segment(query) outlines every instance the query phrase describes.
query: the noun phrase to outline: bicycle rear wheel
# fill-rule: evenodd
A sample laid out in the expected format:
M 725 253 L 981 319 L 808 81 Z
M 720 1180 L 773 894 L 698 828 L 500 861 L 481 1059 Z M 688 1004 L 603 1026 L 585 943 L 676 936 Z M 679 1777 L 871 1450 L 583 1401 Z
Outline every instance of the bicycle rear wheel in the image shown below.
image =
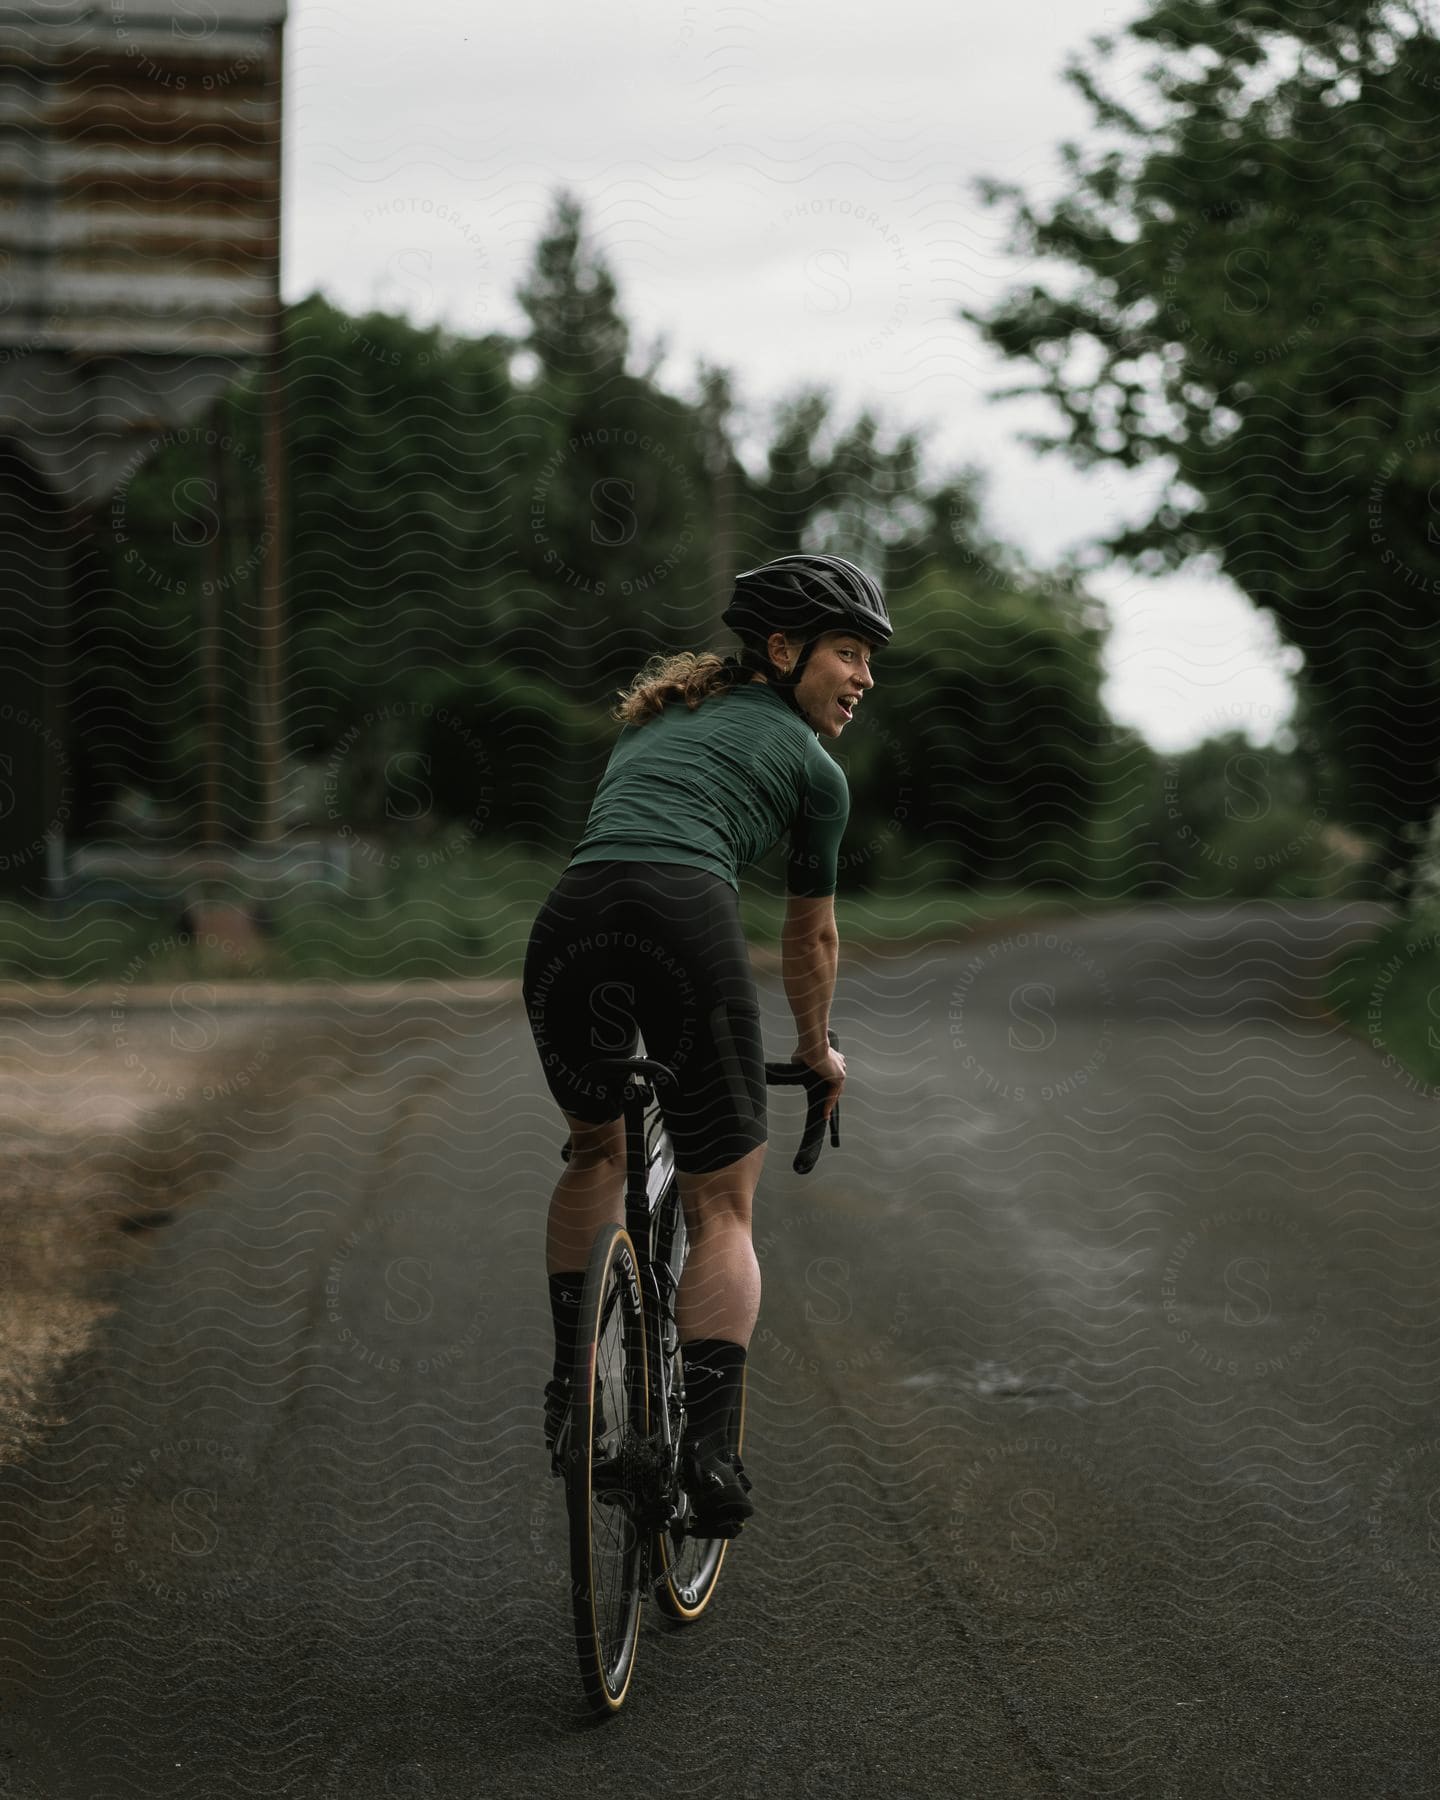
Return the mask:
M 623 1705 L 634 1669 L 648 1554 L 647 1534 L 636 1525 L 636 1499 L 630 1478 L 630 1448 L 648 1436 L 649 1406 L 643 1307 L 634 1245 L 625 1229 L 612 1225 L 597 1236 L 586 1277 L 577 1342 L 566 1485 L 570 1530 L 573 1609 L 582 1679 L 589 1702 L 601 1714 L 615 1713 Z
M 661 1615 L 676 1623 L 688 1623 L 699 1617 L 713 1597 L 730 1539 L 700 1539 L 685 1532 L 683 1521 L 658 1533 L 655 1544 L 656 1577 L 653 1588 Z M 659 1242 L 673 1246 L 668 1259 L 677 1279 L 685 1259 L 686 1242 L 684 1220 L 677 1184 L 673 1178 L 661 1203 Z M 670 1360 L 669 1394 L 677 1397 L 682 1390 L 683 1368 L 677 1341 Z M 677 1441 L 684 1422 L 678 1404 L 672 1404 L 672 1425 Z M 744 1392 L 743 1387 L 737 1449 L 743 1448 L 744 1416 Z

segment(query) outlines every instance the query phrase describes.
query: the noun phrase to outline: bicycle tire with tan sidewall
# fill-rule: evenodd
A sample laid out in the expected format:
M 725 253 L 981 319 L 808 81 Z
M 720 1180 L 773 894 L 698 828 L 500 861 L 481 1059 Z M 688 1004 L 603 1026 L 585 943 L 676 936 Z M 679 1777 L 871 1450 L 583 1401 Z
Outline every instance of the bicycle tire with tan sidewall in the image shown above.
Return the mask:
M 613 1715 L 623 1706 L 633 1678 L 651 1547 L 644 1532 L 637 1530 L 623 1495 L 607 1501 L 596 1497 L 597 1448 L 594 1430 L 597 1396 L 601 1396 L 605 1430 L 599 1449 L 616 1448 L 626 1425 L 641 1440 L 649 1431 L 649 1390 L 642 1296 L 634 1244 L 623 1227 L 611 1226 L 597 1235 L 587 1271 L 577 1334 L 566 1486 L 570 1531 L 572 1602 L 581 1675 L 588 1703 L 601 1715 Z

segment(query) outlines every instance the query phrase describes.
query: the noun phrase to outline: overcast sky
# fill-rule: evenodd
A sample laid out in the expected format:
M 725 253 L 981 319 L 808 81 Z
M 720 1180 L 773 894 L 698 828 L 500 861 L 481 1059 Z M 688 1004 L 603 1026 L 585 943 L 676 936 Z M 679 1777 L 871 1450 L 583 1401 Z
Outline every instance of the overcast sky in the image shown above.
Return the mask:
M 690 0 L 554 0 L 475 12 L 453 0 L 294 0 L 287 32 L 287 298 L 319 289 L 351 310 L 376 306 L 467 332 L 520 327 L 512 296 L 561 184 L 583 196 L 593 235 L 616 274 L 640 349 L 664 339 L 664 379 L 688 392 L 698 357 L 730 366 L 754 415 L 803 381 L 832 385 L 852 413 L 864 401 L 895 425 L 927 429 L 932 473 L 972 463 L 987 473 L 990 527 L 1042 564 L 1144 507 L 1142 478 L 1114 470 L 1082 477 L 1059 457 L 1038 458 L 1015 441 L 1019 431 L 1050 422 L 1038 402 L 997 403 L 987 397 L 1023 372 L 991 355 L 956 310 L 986 303 L 1025 269 L 1003 253 L 1003 221 L 977 203 L 971 184 L 983 174 L 1055 192 L 1058 142 L 1087 131 L 1087 110 L 1060 78 L 1068 54 L 1135 11 L 1112 0 L 1011 0 L 1002 8 L 967 0 L 752 0 L 735 6 Z M 1164 750 L 1228 728 L 1265 742 L 1289 712 L 1291 653 L 1230 583 L 1195 572 L 1153 581 L 1113 569 L 1090 584 L 1113 608 L 1107 704 Z

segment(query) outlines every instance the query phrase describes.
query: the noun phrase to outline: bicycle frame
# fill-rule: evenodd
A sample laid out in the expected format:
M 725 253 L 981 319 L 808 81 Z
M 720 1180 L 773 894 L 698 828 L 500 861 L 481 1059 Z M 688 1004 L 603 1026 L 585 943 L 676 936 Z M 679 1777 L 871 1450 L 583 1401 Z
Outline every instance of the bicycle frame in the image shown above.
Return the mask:
M 665 1469 L 672 1474 L 679 1460 L 670 1366 L 678 1341 L 673 1307 L 685 1256 L 684 1220 L 678 1194 L 673 1154 L 658 1110 L 647 1129 L 646 1120 L 660 1087 L 675 1080 L 665 1064 L 639 1056 L 601 1059 L 587 1067 L 586 1077 L 624 1084 L 622 1093 L 626 1162 L 624 1225 L 633 1247 L 642 1308 L 649 1390 L 647 1410 L 652 1422 L 650 1439 L 657 1442 Z M 672 1234 L 662 1229 L 666 1203 L 674 1190 L 676 1225 Z M 650 1521 L 661 1530 L 674 1518 L 673 1482 L 667 1481 L 668 1516 Z M 649 1579 L 648 1555 L 642 1578 Z
M 676 1179 L 673 1155 L 660 1116 L 653 1120 L 647 1132 L 646 1116 L 656 1099 L 657 1086 L 673 1079 L 666 1066 L 638 1057 L 625 1060 L 624 1116 L 626 1151 L 625 1225 L 635 1251 L 643 1308 L 652 1439 L 658 1437 L 668 1464 L 676 1449 L 671 1408 L 671 1357 L 675 1342 L 666 1342 L 675 1332 L 674 1301 L 683 1264 L 683 1213 L 677 1208 L 679 1227 L 661 1242 L 664 1207 Z
M 636 1055 L 592 1062 L 583 1073 L 620 1089 L 625 1143 L 624 1228 L 607 1223 L 596 1236 L 586 1279 L 586 1355 L 577 1354 L 575 1380 L 582 1383 L 582 1448 L 566 1448 L 567 1503 L 571 1521 L 572 1592 L 582 1677 L 596 1710 L 613 1714 L 623 1703 L 633 1670 L 641 1604 L 651 1593 L 667 1617 L 680 1624 L 697 1618 L 711 1602 L 730 1533 L 714 1537 L 699 1529 L 681 1477 L 679 1436 L 683 1409 L 683 1376 L 675 1304 L 689 1243 L 674 1157 L 664 1125 L 664 1095 L 678 1085 L 676 1075 L 663 1063 Z M 618 1441 L 595 1461 L 596 1354 L 618 1303 L 630 1350 L 622 1350 L 626 1387 L 620 1403 Z M 806 1130 L 793 1166 L 802 1173 L 812 1168 L 823 1138 L 827 1082 L 802 1064 L 766 1064 L 766 1081 L 807 1087 Z M 632 1539 L 600 1557 L 620 1570 L 614 1617 L 607 1608 L 603 1631 L 596 1608 L 596 1517 L 615 1505 L 623 1507 Z M 831 1138 L 838 1143 L 838 1120 L 832 1111 Z M 646 1124 L 651 1106 L 660 1101 L 660 1113 Z M 646 1385 L 642 1410 L 637 1382 Z
M 664 1087 L 673 1085 L 676 1077 L 666 1064 L 639 1055 L 596 1060 L 585 1069 L 586 1078 L 621 1082 L 626 1156 L 625 1227 L 634 1248 L 641 1295 L 650 1393 L 651 1441 L 658 1439 L 667 1469 L 674 1470 L 677 1448 L 672 1413 L 671 1356 L 678 1342 L 673 1304 L 684 1262 L 684 1216 L 677 1197 L 675 1234 L 662 1243 L 658 1238 L 666 1202 L 677 1180 L 673 1155 L 658 1114 L 647 1133 L 646 1116 Z M 793 1165 L 799 1173 L 813 1168 L 825 1131 L 823 1112 L 825 1085 L 802 1065 L 766 1062 L 767 1084 L 805 1086 L 809 1101 L 804 1135 Z M 829 1123 L 832 1142 L 838 1144 L 838 1104 Z M 652 1521 L 662 1529 L 671 1520 Z

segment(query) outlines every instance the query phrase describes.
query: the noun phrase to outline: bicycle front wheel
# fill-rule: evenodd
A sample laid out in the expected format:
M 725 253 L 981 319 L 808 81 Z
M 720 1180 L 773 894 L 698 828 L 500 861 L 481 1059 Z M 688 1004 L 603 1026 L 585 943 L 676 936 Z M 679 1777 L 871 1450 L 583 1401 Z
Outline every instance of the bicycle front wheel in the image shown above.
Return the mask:
M 638 1523 L 628 1449 L 649 1436 L 649 1394 L 642 1297 L 634 1245 L 625 1229 L 612 1225 L 598 1234 L 588 1267 L 577 1336 L 566 1482 L 571 1548 L 572 1599 L 582 1680 L 589 1703 L 601 1714 L 615 1713 L 624 1703 L 634 1668 L 649 1547 Z

